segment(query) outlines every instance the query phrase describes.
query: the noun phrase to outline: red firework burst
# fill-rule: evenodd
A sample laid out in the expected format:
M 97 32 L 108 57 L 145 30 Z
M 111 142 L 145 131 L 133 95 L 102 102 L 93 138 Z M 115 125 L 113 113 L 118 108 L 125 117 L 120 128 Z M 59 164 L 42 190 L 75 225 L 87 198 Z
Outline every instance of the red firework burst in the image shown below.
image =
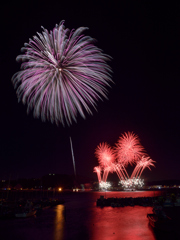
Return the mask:
M 142 155 L 145 155 L 145 151 L 139 140 L 138 136 L 132 132 L 133 133 L 128 132 L 128 133 L 125 132 L 119 139 L 116 145 L 115 150 L 118 162 L 123 165 L 126 166 L 126 165 L 131 164 L 131 165 L 140 159 L 141 159 Z
M 104 168 L 111 166 L 111 165 L 115 160 L 115 156 L 114 151 L 109 144 L 105 143 L 101 143 L 103 144 L 99 144 L 95 151 L 95 154 L 98 159 L 98 161 L 101 167 Z

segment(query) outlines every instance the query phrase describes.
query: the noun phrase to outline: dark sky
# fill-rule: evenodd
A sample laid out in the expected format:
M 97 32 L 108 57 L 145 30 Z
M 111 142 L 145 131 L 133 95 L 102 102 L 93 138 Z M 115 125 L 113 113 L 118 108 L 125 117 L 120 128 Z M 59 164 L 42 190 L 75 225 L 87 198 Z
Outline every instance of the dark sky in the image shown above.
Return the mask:
M 156 168 L 148 169 L 143 172 L 143 177 L 148 181 L 167 179 L 180 179 L 180 101 L 179 97 L 180 85 L 180 73 L 179 69 L 180 63 L 180 1 L 168 1 L 169 5 L 163 1 L 108 1 L 108 4 L 103 1 L 85 1 L 81 4 L 77 1 L 24 1 L 24 3 L 4 1 L 1 5 L 1 38 L 0 57 L 1 77 L 0 84 L 1 88 L 0 101 L 1 118 L 0 145 L 0 179 L 4 178 L 31 177 L 40 177 L 49 173 L 73 174 L 73 169 L 69 138 L 72 137 L 77 174 L 96 178 L 93 168 L 98 165 L 94 152 L 99 143 L 106 142 L 114 146 L 121 134 L 128 131 L 132 131 L 138 135 L 142 144 L 151 158 L 156 162 Z M 86 114 L 85 120 L 79 116 L 76 123 L 69 127 L 57 126 L 47 122 L 43 123 L 40 119 L 34 119 L 32 113 L 27 115 L 25 106 L 17 101 L 16 93 L 11 82 L 11 78 L 15 72 L 20 71 L 20 63 L 15 62 L 16 56 L 20 54 L 21 47 L 37 32 L 41 32 L 41 25 L 50 31 L 62 20 L 65 20 L 65 27 L 70 29 L 82 26 L 89 27 L 86 34 L 98 40 L 96 45 L 112 57 L 111 65 L 113 72 L 112 78 L 115 84 L 109 90 L 108 99 L 98 103 L 98 112 L 93 111 L 93 116 Z

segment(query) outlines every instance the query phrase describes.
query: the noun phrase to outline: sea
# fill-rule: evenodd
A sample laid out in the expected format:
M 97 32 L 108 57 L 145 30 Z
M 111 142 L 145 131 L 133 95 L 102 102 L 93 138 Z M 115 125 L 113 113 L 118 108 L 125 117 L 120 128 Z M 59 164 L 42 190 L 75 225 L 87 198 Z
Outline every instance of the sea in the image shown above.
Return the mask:
M 22 219 L 0 219 L 0 240 L 77 240 L 146 240 L 162 239 L 173 240 L 180 239 L 180 229 L 172 233 L 154 232 L 154 231 L 149 224 L 147 216 L 148 213 L 152 213 L 152 207 L 136 206 L 114 207 L 96 207 L 96 200 L 101 196 L 108 198 L 115 197 L 119 198 L 132 197 L 134 198 L 139 197 L 152 197 L 161 195 L 161 191 L 139 191 L 127 192 L 123 191 L 111 192 L 101 192 L 86 191 L 82 192 L 62 192 L 59 197 L 64 200 L 64 204 L 60 204 L 44 210 L 35 216 Z

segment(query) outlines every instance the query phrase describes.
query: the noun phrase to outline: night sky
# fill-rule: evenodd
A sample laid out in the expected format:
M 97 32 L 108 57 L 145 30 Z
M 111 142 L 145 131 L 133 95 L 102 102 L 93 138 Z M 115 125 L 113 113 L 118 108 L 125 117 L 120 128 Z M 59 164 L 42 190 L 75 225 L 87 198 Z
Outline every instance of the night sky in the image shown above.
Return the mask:
M 99 143 L 106 142 L 114 146 L 121 134 L 125 132 L 132 131 L 139 136 L 142 144 L 151 158 L 157 162 L 151 172 L 147 169 L 142 173 L 146 181 L 169 179 L 180 179 L 180 100 L 179 96 L 180 86 L 180 14 L 180 1 L 168 1 L 169 5 L 163 1 L 108 1 L 82 2 L 76 1 L 25 1 L 21 4 L 17 1 L 1 3 L 1 39 L 0 56 L 1 78 L 0 83 L 1 87 L 0 102 L 1 123 L 0 140 L 0 179 L 9 178 L 13 179 L 23 177 L 40 177 L 49 173 L 73 174 L 73 168 L 69 138 L 72 137 L 77 174 L 96 178 L 93 168 L 98 165 L 94 152 Z M 65 27 L 70 29 L 84 26 L 89 28 L 85 34 L 97 39 L 96 45 L 113 58 L 109 64 L 113 71 L 112 78 L 114 82 L 109 90 L 108 96 L 109 100 L 99 101 L 97 107 L 97 112 L 93 109 L 93 116 L 86 114 L 86 120 L 80 117 L 69 127 L 57 126 L 47 122 L 43 122 L 39 119 L 34 119 L 32 112 L 27 116 L 26 107 L 22 103 L 18 103 L 17 97 L 11 81 L 13 74 L 20 70 L 20 63 L 15 62 L 16 56 L 20 54 L 21 47 L 37 32 L 41 32 L 41 26 L 49 30 L 53 29 L 56 23 L 59 24 L 61 20 L 65 20 Z

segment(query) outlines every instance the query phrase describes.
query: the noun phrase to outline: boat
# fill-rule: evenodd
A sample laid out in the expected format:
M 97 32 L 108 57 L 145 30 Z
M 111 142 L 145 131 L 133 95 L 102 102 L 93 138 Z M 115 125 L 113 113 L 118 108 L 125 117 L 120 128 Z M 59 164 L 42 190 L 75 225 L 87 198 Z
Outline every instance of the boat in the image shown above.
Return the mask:
M 8 206 L 0 206 L 0 219 L 9 219 L 14 217 L 14 213 L 13 209 Z
M 173 203 L 170 197 L 169 197 L 167 198 L 166 198 L 163 204 L 163 207 L 173 207 Z
M 0 201 L 0 219 L 7 219 L 14 218 L 14 214 L 15 204 L 13 202 L 9 201 L 7 201 L 3 199 L 3 200 Z
M 180 195 L 178 194 L 174 203 L 174 206 L 178 206 L 179 208 L 180 204 Z
M 147 218 L 149 219 L 149 223 L 153 229 L 163 231 L 173 231 L 174 229 L 174 224 L 172 219 L 166 215 L 164 211 L 162 210 L 158 210 L 157 212 L 157 208 L 155 211 L 154 209 L 154 213 L 147 214 Z
M 36 214 L 37 210 L 28 210 L 30 211 L 26 210 L 18 213 L 15 213 L 15 217 L 18 218 L 24 218 L 34 216 Z
M 26 201 L 28 202 L 24 205 L 26 206 L 23 206 L 17 209 L 17 211 L 15 213 L 15 217 L 18 218 L 25 218 L 30 217 L 35 215 L 37 211 L 35 208 L 34 210 L 33 203 L 29 201 Z

